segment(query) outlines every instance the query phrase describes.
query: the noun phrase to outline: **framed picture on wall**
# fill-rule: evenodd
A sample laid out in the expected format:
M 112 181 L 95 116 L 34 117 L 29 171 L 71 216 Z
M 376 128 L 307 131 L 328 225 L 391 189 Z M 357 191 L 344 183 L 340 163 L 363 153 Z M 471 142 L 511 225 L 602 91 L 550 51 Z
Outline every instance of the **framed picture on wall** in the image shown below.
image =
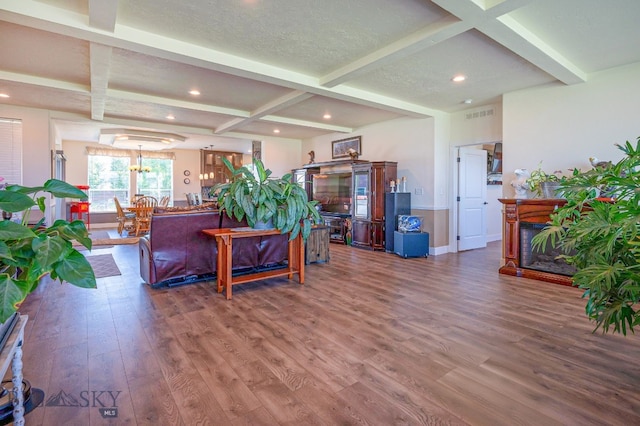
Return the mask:
M 332 142 L 332 159 L 348 157 L 354 157 L 350 153 L 349 149 L 355 150 L 356 158 L 361 154 L 361 136 L 356 136 L 358 137 L 354 137 L 335 141 Z

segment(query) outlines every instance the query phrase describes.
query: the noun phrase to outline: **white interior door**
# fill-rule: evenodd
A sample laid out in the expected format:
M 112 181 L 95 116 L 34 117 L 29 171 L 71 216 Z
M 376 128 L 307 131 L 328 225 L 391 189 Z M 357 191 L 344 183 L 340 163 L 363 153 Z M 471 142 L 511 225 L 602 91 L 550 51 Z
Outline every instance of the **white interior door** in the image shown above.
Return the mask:
M 459 184 L 458 207 L 458 251 L 486 247 L 486 219 L 487 197 L 487 151 L 482 149 L 460 148 L 458 153 L 459 157 Z

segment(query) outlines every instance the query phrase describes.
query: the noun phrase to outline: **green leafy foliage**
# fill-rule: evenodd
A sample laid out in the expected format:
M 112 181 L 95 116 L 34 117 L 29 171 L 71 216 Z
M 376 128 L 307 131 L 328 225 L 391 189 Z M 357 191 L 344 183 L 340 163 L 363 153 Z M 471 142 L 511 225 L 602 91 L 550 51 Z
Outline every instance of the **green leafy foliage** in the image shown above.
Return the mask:
M 78 220 L 70 223 L 64 220 L 57 220 L 49 227 L 43 227 L 44 219 L 33 225 L 29 225 L 29 216 L 32 207 L 37 206 L 44 213 L 46 208 L 44 196 L 35 196 L 41 192 L 48 192 L 53 196 L 79 199 L 86 198 L 86 194 L 74 186 L 60 180 L 50 179 L 41 187 L 26 187 L 18 185 L 12 185 L 0 190 L 0 209 L 10 213 L 22 212 L 21 224 L 6 220 L 0 221 L 0 323 L 4 322 L 17 310 L 28 294 L 36 289 L 40 279 L 48 273 L 54 279 L 59 279 L 83 288 L 96 288 L 96 282 L 93 269 L 84 256 L 72 247 L 72 241 L 75 240 L 91 250 L 91 241 L 84 223 Z
M 596 325 L 594 332 L 600 328 L 605 333 L 611 331 L 626 335 L 627 330 L 634 332 L 634 327 L 640 324 L 640 311 L 638 307 L 640 300 L 640 136 L 635 147 L 629 142 L 616 146 L 626 154 L 619 162 L 584 172 L 574 170 L 573 175 L 561 181 L 560 190 L 568 202 L 554 213 L 548 226 L 533 239 L 533 249 L 540 249 L 549 241 L 552 245 L 561 247 L 568 263 L 575 265 L 577 271 L 573 277 L 573 284 L 585 290 L 583 297 L 587 298 L 586 314 Z
M 548 182 L 559 182 L 565 177 L 561 177 L 561 171 L 557 170 L 552 173 L 545 172 L 542 168 L 542 162 L 540 162 L 537 169 L 533 170 L 530 175 L 526 182 L 531 191 L 535 193 L 537 197 L 542 197 L 543 193 L 542 184 Z
M 317 201 L 309 201 L 305 190 L 299 185 L 292 181 L 291 174 L 286 174 L 281 178 L 271 178 L 272 171 L 265 168 L 260 160 L 254 159 L 255 174 L 245 166 L 236 169 L 227 159 L 223 158 L 224 165 L 231 171 L 231 180 L 227 183 L 217 184 L 211 191 L 212 195 L 217 194 L 219 206 L 227 215 L 241 221 L 245 218 L 250 227 L 254 227 L 257 222 L 266 222 L 273 221 L 274 227 L 284 233 L 291 232 L 290 239 L 295 239 L 300 231 L 304 240 L 310 235 L 312 224 L 321 222 L 320 216 L 316 208 Z

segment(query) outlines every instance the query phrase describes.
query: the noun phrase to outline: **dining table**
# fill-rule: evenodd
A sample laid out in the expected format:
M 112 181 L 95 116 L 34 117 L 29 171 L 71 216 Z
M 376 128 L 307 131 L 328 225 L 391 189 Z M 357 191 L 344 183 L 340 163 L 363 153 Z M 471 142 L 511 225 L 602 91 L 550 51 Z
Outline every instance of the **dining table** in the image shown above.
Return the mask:
M 131 206 L 122 206 L 125 211 L 134 213 L 136 215 L 134 219 L 134 229 L 128 233 L 131 235 L 139 236 L 140 233 L 136 231 L 137 227 L 135 225 L 139 218 L 146 218 L 150 217 L 153 212 L 153 207 L 145 206 L 129 205 Z

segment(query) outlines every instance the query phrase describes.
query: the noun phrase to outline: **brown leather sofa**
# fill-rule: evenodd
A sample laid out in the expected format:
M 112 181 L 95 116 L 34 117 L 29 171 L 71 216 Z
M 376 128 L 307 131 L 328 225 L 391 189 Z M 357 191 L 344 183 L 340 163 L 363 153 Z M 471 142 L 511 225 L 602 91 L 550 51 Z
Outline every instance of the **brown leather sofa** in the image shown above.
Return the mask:
M 146 236 L 141 237 L 139 242 L 140 274 L 144 282 L 153 286 L 178 285 L 205 279 L 212 279 L 216 276 L 217 260 L 217 245 L 215 239 L 202 233 L 202 229 L 243 227 L 247 225 L 230 218 L 225 214 L 221 216 L 217 211 L 205 210 L 183 212 L 157 213 L 152 216 L 150 231 Z M 287 235 L 243 238 L 233 242 L 233 274 L 264 268 L 277 267 L 287 260 L 288 252 Z

